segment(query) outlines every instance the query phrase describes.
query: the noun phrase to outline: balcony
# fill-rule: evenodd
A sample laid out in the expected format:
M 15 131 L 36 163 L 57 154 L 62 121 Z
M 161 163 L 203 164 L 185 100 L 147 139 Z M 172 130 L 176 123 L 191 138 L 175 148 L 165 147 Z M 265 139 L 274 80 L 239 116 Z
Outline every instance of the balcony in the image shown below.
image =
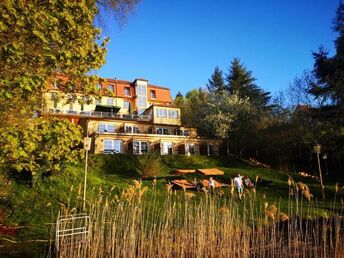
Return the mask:
M 125 114 L 118 114 L 109 112 L 93 111 L 83 111 L 79 112 L 74 110 L 67 110 L 53 109 L 49 109 L 42 112 L 46 115 L 52 114 L 50 115 L 71 115 L 81 117 L 92 117 L 99 118 L 116 119 L 120 120 L 139 121 L 151 121 L 152 117 L 151 115 L 145 115 Z

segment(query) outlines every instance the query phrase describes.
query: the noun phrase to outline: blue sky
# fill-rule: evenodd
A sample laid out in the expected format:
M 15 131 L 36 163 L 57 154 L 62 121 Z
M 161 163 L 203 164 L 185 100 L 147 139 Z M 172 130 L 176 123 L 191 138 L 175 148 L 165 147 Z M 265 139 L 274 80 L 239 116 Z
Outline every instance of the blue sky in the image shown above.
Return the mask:
M 272 96 L 281 90 L 285 90 L 297 75 L 301 74 L 304 69 L 311 69 L 313 65 L 312 52 L 323 46 L 333 54 L 333 42 L 336 36 L 332 31 L 332 23 L 339 0 L 291 0 L 287 1 L 259 0 L 226 1 L 190 0 L 183 1 L 177 0 L 154 1 L 150 0 L 141 0 L 135 9 L 133 14 L 129 15 L 128 20 L 124 27 L 120 28 L 115 20 L 108 17 L 104 20 L 105 25 L 104 34 L 110 37 L 105 65 L 97 73 L 103 77 L 130 80 L 137 78 L 145 78 L 152 84 L 164 86 L 171 88 L 173 98 L 179 90 L 184 94 L 189 90 L 205 86 L 213 71 L 215 66 L 219 66 L 226 74 L 231 61 L 235 57 L 240 58 L 248 70 L 252 71 L 258 85 L 266 91 L 271 91 Z

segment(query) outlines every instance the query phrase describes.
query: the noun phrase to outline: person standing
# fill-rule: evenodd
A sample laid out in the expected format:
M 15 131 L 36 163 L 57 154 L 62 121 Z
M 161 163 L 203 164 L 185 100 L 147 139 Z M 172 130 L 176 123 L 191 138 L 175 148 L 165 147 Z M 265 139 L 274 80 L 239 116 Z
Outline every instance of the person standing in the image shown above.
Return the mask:
M 242 178 L 240 174 L 236 174 L 238 175 L 234 178 L 234 184 L 237 189 L 239 198 L 241 201 L 241 199 L 243 192 L 243 187 L 244 189 Z

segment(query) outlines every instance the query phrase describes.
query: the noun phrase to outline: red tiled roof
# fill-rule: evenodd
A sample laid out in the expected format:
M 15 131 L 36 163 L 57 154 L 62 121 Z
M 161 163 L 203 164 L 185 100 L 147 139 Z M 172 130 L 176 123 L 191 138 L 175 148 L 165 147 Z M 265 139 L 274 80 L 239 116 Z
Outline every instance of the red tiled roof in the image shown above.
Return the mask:
M 143 80 L 148 82 L 147 80 L 143 79 L 136 79 L 132 82 L 125 80 L 106 78 L 102 78 L 101 82 L 99 83 L 102 85 L 102 89 L 106 89 L 108 85 L 113 85 L 114 87 L 114 95 L 115 97 L 124 98 L 131 98 L 136 97 L 136 95 L 134 83 L 136 80 Z M 168 104 L 172 103 L 172 99 L 171 95 L 170 90 L 169 88 L 156 85 L 148 84 L 147 87 L 147 96 L 149 101 L 151 102 L 160 103 L 164 103 Z M 129 86 L 130 90 L 130 96 L 125 95 L 124 92 L 124 88 Z M 151 98 L 150 92 L 151 90 L 155 90 L 156 96 L 156 98 Z M 67 77 L 61 74 L 57 75 L 58 78 L 63 80 L 67 80 Z

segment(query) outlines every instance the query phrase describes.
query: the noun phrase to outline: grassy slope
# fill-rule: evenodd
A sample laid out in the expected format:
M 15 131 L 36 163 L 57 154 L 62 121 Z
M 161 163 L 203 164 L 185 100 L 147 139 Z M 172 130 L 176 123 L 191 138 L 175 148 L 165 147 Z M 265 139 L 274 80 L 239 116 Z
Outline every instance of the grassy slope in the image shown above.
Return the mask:
M 26 225 L 24 229 L 20 230 L 16 238 L 21 239 L 47 238 L 49 234 L 50 223 L 55 221 L 60 206 L 82 207 L 83 164 L 75 166 L 69 166 L 63 174 L 54 176 L 33 188 L 13 182 L 8 182 L 3 178 L 0 182 L 0 189 L 6 189 L 7 193 L 0 200 L 0 207 L 4 208 L 6 212 L 5 224 L 14 225 Z M 280 206 L 282 211 L 286 211 L 288 206 L 288 195 L 287 174 L 276 170 L 253 168 L 244 163 L 234 159 L 229 160 L 225 157 L 183 156 L 167 156 L 162 158 L 164 169 L 158 175 L 156 190 L 158 204 L 165 195 L 165 186 L 167 179 L 175 177 L 169 173 L 177 168 L 206 168 L 217 167 L 225 171 L 225 175 L 216 178 L 223 182 L 230 183 L 230 177 L 237 173 L 249 176 L 253 182 L 257 175 L 274 182 L 274 186 L 270 188 L 258 187 L 257 192 L 257 199 L 261 202 L 275 203 Z M 88 199 L 99 194 L 100 188 L 104 193 L 109 192 L 111 188 L 115 187 L 115 192 L 119 195 L 124 188 L 133 183 L 133 180 L 139 178 L 135 168 L 135 157 L 129 156 L 90 156 L 88 182 Z M 308 184 L 316 199 L 320 197 L 318 182 L 298 177 L 293 175 L 295 182 L 302 181 Z M 327 185 L 327 201 L 319 204 L 325 209 L 330 209 L 334 193 L 334 186 Z M 147 186 L 151 186 L 152 182 L 148 180 L 142 183 Z M 189 180 L 195 176 L 187 176 Z M 224 190 L 228 196 L 228 190 Z

